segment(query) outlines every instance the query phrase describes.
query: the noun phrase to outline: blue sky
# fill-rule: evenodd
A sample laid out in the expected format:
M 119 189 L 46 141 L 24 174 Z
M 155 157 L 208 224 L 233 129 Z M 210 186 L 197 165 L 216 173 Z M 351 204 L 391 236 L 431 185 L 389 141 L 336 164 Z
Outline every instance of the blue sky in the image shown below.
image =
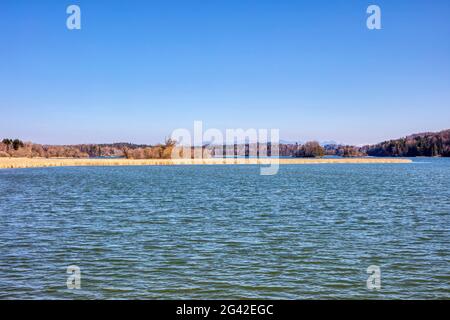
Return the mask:
M 422 131 L 436 131 L 450 127 L 450 1 L 402 0 L 388 1 L 330 0 L 300 1 L 235 0 L 133 1 L 2 1 L 0 7 L 0 137 L 18 137 L 28 141 L 57 144 L 116 142 L 157 143 L 177 128 L 192 128 L 193 120 L 203 120 L 205 128 L 279 128 L 283 140 L 330 140 L 354 144 L 373 143 Z M 82 14 L 82 30 L 69 31 L 66 27 L 66 7 L 71 4 L 80 5 Z M 366 27 L 366 8 L 371 4 L 380 5 L 382 12 L 382 30 L 369 31 Z

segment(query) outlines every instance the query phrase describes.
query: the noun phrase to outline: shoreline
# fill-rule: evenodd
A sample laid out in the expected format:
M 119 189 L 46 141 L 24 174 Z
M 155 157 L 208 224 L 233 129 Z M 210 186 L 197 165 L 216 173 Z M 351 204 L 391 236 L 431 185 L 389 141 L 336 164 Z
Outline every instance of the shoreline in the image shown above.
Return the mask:
M 190 159 L 112 159 L 68 158 L 0 158 L 0 169 L 33 168 L 58 167 L 95 166 L 152 166 L 185 165 L 267 165 L 279 163 L 280 165 L 323 164 L 399 164 L 412 163 L 411 159 L 383 158 L 341 158 L 337 159 L 309 158 L 276 159 L 260 158 L 226 158 Z

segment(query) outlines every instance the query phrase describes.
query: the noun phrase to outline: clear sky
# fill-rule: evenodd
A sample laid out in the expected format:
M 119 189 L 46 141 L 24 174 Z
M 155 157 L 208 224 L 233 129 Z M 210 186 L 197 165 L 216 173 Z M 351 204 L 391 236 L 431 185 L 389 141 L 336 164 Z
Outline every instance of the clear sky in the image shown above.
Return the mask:
M 57 144 L 117 142 L 159 143 L 176 128 L 192 128 L 194 120 L 203 120 L 205 128 L 279 128 L 281 138 L 288 141 L 327 140 L 355 144 L 373 143 L 417 132 L 450 128 L 450 0 L 408 0 L 371 1 L 349 0 L 261 0 L 99 1 L 39 1 L 1 0 L 0 5 L 0 137 L 16 137 L 29 141 Z M 378 4 L 382 11 L 382 30 L 367 30 L 366 25 L 366 10 L 369 4 Z M 82 30 L 66 29 L 66 7 L 74 3 L 81 7 Z

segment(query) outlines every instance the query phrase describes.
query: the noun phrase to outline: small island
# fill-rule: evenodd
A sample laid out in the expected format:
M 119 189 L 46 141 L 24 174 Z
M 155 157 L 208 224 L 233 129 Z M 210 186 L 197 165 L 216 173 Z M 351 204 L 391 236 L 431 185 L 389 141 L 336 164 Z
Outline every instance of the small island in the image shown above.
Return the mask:
M 315 141 L 303 143 L 284 143 L 274 144 L 269 142 L 264 146 L 268 156 L 260 157 L 259 152 L 261 145 L 257 143 L 249 144 L 237 144 L 229 146 L 206 145 L 191 148 L 189 156 L 173 157 L 174 152 L 180 154 L 177 150 L 178 146 L 175 141 L 168 139 L 163 144 L 151 145 L 141 145 L 129 143 L 67 145 L 44 145 L 27 142 L 17 139 L 3 139 L 0 143 L 0 168 L 16 168 L 70 166 L 112 166 L 161 165 L 204 165 L 243 164 L 260 165 L 277 163 L 281 165 L 292 164 L 339 164 L 390 163 L 411 163 L 411 159 L 402 159 L 420 156 L 425 157 L 450 157 L 450 129 L 435 133 L 425 133 L 415 134 L 399 139 L 387 141 L 374 145 L 361 146 L 361 147 L 337 144 L 321 144 Z M 273 152 L 275 147 L 277 152 Z

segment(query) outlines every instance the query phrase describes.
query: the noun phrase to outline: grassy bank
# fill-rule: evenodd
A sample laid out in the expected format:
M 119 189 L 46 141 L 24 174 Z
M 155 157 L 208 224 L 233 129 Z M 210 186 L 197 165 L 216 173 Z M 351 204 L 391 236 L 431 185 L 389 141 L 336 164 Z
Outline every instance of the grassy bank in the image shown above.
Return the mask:
M 44 167 L 75 166 L 126 166 L 159 165 L 210 165 L 233 164 L 269 164 L 274 163 L 278 160 L 273 159 L 246 159 L 242 158 L 236 159 L 219 159 L 215 158 L 211 159 L 151 159 L 141 160 L 119 159 L 80 159 L 42 158 L 0 158 L 0 168 L 21 168 Z M 344 164 L 395 163 L 409 163 L 412 161 L 407 159 L 383 158 L 355 158 L 333 159 L 315 159 L 293 158 L 291 159 L 278 159 L 280 165 L 291 164 Z

